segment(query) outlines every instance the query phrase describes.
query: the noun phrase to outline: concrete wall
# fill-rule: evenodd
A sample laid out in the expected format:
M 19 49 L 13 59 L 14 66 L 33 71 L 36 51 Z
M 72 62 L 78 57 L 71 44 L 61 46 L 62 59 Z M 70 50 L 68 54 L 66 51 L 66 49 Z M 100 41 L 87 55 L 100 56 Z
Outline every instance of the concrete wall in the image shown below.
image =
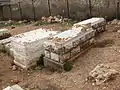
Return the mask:
M 89 17 L 90 15 L 89 0 L 68 0 L 68 7 L 67 4 L 67 0 L 33 0 L 34 1 L 35 11 L 35 15 L 36 19 L 40 19 L 41 16 L 49 16 L 50 14 L 53 15 L 62 15 L 66 17 L 69 15 L 71 18 L 78 19 L 85 19 Z M 115 16 L 116 12 L 116 1 L 118 0 L 91 0 L 91 8 L 92 16 L 104 16 L 102 17 L 108 16 L 106 17 L 111 18 Z M 22 14 L 22 18 L 25 19 L 33 19 L 34 17 L 32 2 L 32 0 L 24 0 L 20 0 L 21 1 L 20 6 L 21 6 Z M 11 3 L 13 3 L 13 5 L 11 5 L 12 13 L 12 18 L 15 19 L 21 19 L 21 17 L 19 5 L 18 1 L 20 1 L 18 0 L 11 0 Z M 6 18 L 6 19 L 10 17 L 11 16 L 10 12 L 10 8 L 8 7 L 4 7 L 3 11 L 4 13 L 4 18 Z M 50 5 L 48 4 L 48 1 L 50 1 Z M 50 6 L 50 8 L 48 7 Z

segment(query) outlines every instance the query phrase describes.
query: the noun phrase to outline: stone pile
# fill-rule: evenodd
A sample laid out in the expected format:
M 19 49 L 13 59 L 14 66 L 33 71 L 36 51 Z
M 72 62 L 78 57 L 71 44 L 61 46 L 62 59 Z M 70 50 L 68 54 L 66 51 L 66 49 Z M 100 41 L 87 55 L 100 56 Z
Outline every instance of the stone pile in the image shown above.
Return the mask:
M 115 78 L 115 75 L 116 77 L 119 73 L 115 70 L 110 68 L 110 66 L 103 64 L 99 64 L 101 65 L 98 65 L 90 72 L 88 77 L 87 80 L 88 81 L 89 80 L 93 82 L 92 85 L 100 85 L 105 82 L 111 79 Z
M 46 17 L 42 17 L 41 20 L 48 23 L 61 23 L 70 21 L 70 19 L 62 17 L 63 16 L 58 15 L 56 16 L 52 16 Z
M 115 19 L 110 22 L 108 22 L 108 24 L 115 25 L 120 25 L 120 20 L 116 19 Z

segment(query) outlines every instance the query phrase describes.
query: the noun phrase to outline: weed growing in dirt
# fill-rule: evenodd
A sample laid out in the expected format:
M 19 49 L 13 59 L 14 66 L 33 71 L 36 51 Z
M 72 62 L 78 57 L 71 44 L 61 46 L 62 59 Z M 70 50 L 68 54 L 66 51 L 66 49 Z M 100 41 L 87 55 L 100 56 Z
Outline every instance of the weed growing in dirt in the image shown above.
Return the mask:
M 42 21 L 37 21 L 33 24 L 36 26 L 45 25 L 49 24 L 49 23 Z
M 0 27 L 12 26 L 16 26 L 23 25 L 25 23 L 13 22 L 9 23 L 5 22 L 1 23 L 0 22 Z
M 6 53 L 7 52 L 4 45 L 0 45 L 0 53 Z
M 37 59 L 37 66 L 43 66 L 44 64 L 44 55 L 42 54 L 39 59 L 38 61 Z
M 76 21 L 71 20 L 71 21 L 61 23 L 61 26 L 67 26 L 72 27 L 74 23 L 75 25 Z
M 71 63 L 67 61 L 67 63 L 66 61 L 64 65 L 63 66 L 64 70 L 66 71 L 70 71 L 73 67 Z

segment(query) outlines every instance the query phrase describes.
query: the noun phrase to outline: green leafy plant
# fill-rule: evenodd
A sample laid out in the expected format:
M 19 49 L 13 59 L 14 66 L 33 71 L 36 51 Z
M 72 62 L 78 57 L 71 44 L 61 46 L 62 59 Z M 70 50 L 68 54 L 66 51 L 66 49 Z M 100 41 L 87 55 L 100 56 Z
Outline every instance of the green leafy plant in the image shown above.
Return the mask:
M 36 21 L 34 25 L 37 26 L 43 25 L 47 25 L 49 23 L 42 21 L 37 21 L 37 23 Z
M 43 66 L 44 64 L 44 55 L 42 54 L 39 59 L 38 61 L 37 59 L 37 66 Z
M 65 71 L 70 71 L 73 67 L 71 63 L 67 61 L 67 62 L 64 63 L 63 67 Z
M 0 23 L 0 27 L 13 26 L 17 26 L 24 25 L 24 23 L 19 23 L 18 21 L 14 21 L 10 23 L 8 23 L 7 21 L 5 22 Z
M 7 52 L 4 45 L 0 45 L 0 52 L 5 53 Z

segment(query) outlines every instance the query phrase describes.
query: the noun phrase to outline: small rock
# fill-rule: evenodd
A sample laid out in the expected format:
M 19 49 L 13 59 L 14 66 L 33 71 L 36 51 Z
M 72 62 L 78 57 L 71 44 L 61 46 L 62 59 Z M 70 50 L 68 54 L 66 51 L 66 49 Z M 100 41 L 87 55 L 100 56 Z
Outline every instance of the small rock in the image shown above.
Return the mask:
M 6 23 L 5 21 L 4 25 L 8 25 L 7 21 Z
M 50 16 L 49 18 L 48 16 L 47 22 L 50 23 L 55 23 L 55 21 L 54 17 Z
M 112 23 L 110 22 L 106 23 L 109 25 Z
M 63 21 L 63 19 L 59 19 L 59 22 L 62 23 Z
M 120 33 L 120 30 L 117 30 L 118 33 Z
M 103 90 L 106 90 L 107 88 L 108 87 L 103 87 Z
M 7 22 L 8 24 L 12 24 L 14 22 L 12 20 L 8 20 Z
M 59 15 L 55 16 L 60 19 L 62 17 Z
M 18 84 L 20 81 L 16 79 L 12 80 L 11 79 L 11 83 L 16 84 Z
M 63 20 L 64 22 L 68 22 L 68 18 L 64 18 Z
M 118 25 L 120 25 L 120 21 L 118 21 Z
M 52 23 L 52 20 L 51 19 L 47 19 L 47 23 Z
M 13 25 L 11 25 L 11 29 L 14 29 L 16 27 Z
M 42 17 L 41 20 L 43 21 L 47 21 L 47 18 L 46 17 Z
M 52 23 L 58 23 L 54 20 L 52 20 Z
M 27 20 L 23 20 L 23 23 L 28 23 L 28 21 Z
M 55 17 L 54 18 L 57 23 L 59 23 L 59 18 Z
M 12 71 L 18 70 L 17 69 L 17 68 L 14 64 L 12 67 Z
M 47 17 L 52 20 L 53 19 L 55 18 L 52 16 Z
M 116 19 L 115 19 L 110 23 L 113 25 L 118 24 L 119 21 Z
M 29 72 L 27 75 L 30 76 Z
M 20 24 L 24 23 L 22 21 L 18 21 L 19 25 Z
M 92 83 L 93 87 L 95 84 L 96 83 Z

